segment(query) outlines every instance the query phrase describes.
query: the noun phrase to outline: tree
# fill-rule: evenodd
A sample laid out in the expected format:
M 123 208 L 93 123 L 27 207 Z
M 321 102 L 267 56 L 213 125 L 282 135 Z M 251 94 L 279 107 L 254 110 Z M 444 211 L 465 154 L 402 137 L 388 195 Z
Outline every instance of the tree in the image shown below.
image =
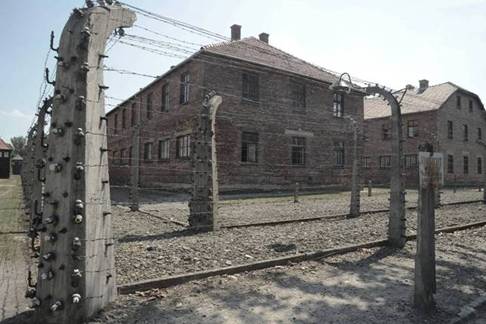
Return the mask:
M 16 136 L 18 137 L 12 137 L 10 140 L 11 144 L 13 148 L 13 154 L 16 155 L 18 154 L 19 155 L 23 157 L 24 157 L 26 148 L 26 137 L 20 136 Z

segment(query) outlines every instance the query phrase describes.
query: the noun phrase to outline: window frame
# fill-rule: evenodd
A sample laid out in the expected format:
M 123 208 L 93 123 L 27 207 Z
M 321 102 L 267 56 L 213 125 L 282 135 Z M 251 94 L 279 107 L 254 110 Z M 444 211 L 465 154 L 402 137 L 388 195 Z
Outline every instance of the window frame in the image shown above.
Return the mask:
M 180 75 L 180 98 L 179 102 L 181 105 L 185 105 L 189 103 L 190 99 L 190 93 L 191 75 L 189 72 L 185 72 Z
M 447 137 L 448 139 L 452 139 L 454 138 L 454 134 L 453 121 L 449 120 L 447 122 Z
M 164 84 L 161 89 L 161 112 L 165 112 L 169 111 L 170 103 L 169 82 L 168 84 L 168 82 Z
M 391 167 L 391 155 L 381 155 L 383 156 L 379 156 L 379 169 L 390 169 Z M 388 163 L 383 163 L 383 162 L 387 162 Z
M 477 161 L 476 159 L 477 165 L 477 170 L 476 170 L 478 175 L 481 175 L 483 172 L 483 161 L 482 157 L 477 157 Z
M 408 169 L 416 169 L 418 166 L 418 159 L 417 154 L 407 154 L 404 156 L 405 164 L 405 168 Z
M 467 124 L 463 124 L 463 140 L 464 142 L 468 142 L 469 140 L 469 131 L 468 126 Z
M 456 108 L 460 110 L 462 109 L 462 97 L 459 95 L 457 95 L 456 98 Z
M 151 120 L 153 117 L 153 93 L 148 93 L 146 99 L 146 116 L 147 120 Z
M 259 74 L 250 72 L 242 72 L 242 99 L 246 101 L 256 102 L 260 102 L 260 78 Z
M 468 175 L 469 173 L 469 156 L 465 156 L 467 155 L 463 156 L 463 171 L 464 175 Z
M 386 124 L 382 124 L 382 132 L 381 130 L 382 136 L 382 140 L 386 141 L 391 140 L 392 136 L 391 132 L 391 128 L 390 126 Z
M 149 142 L 145 142 L 144 145 L 143 157 L 145 162 L 149 162 L 153 161 L 153 142 L 151 141 Z
M 334 93 L 333 96 L 333 116 L 337 118 L 344 118 L 344 94 L 340 93 Z
M 407 137 L 410 138 L 416 138 L 419 136 L 418 125 L 418 121 L 416 120 L 407 120 Z
M 450 154 L 448 154 L 447 159 L 447 170 L 448 174 L 454 174 L 454 155 Z
M 290 160 L 292 166 L 297 167 L 301 167 L 306 165 L 306 138 L 304 137 L 296 136 L 292 136 L 291 138 L 290 153 L 291 153 Z M 298 157 L 297 160 L 293 158 Z
M 170 139 L 160 139 L 158 142 L 158 160 L 161 161 L 166 161 L 170 160 Z M 163 145 L 165 142 L 166 146 L 166 147 L 163 148 Z
M 305 83 L 294 80 L 290 80 L 290 97 L 292 101 L 292 107 L 294 111 L 300 112 L 304 112 L 306 108 L 306 88 Z
M 190 159 L 191 155 L 191 135 L 189 134 L 185 134 L 187 135 L 182 135 L 177 137 L 176 140 L 176 158 L 180 160 L 185 160 Z
M 241 153 L 240 160 L 241 162 L 247 164 L 257 164 L 259 161 L 258 155 L 259 139 L 259 134 L 256 132 L 241 132 L 241 146 L 240 155 Z M 249 147 L 254 145 L 254 159 L 250 159 L 250 153 L 249 155 L 250 150 Z
M 346 161 L 345 148 L 345 142 L 343 141 L 338 141 L 334 143 L 335 165 L 333 165 L 337 168 L 344 168 L 345 166 Z

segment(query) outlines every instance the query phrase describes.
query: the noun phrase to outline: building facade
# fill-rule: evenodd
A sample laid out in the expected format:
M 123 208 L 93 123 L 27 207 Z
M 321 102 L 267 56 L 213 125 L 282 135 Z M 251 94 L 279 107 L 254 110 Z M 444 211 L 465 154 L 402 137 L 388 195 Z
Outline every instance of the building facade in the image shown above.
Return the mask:
M 416 186 L 418 182 L 418 172 L 417 157 L 419 145 L 429 143 L 433 145 L 435 152 L 442 153 L 444 158 L 444 179 L 447 185 L 474 185 L 484 182 L 484 159 L 486 155 L 486 147 L 483 143 L 483 137 L 486 130 L 486 114 L 483 104 L 477 95 L 450 82 L 436 85 L 429 87 L 428 80 L 421 80 L 419 87 L 407 91 L 402 100 L 402 124 L 403 146 L 406 180 L 408 186 Z M 385 102 L 378 98 L 365 98 L 365 112 L 364 130 L 365 134 L 364 151 L 362 164 L 364 180 L 371 180 L 376 183 L 387 184 L 390 178 L 391 131 L 390 108 Z M 397 97 L 402 98 L 403 93 L 397 93 Z
M 351 175 L 353 138 L 352 119 L 361 127 L 363 122 L 363 94 L 357 91 L 346 94 L 332 92 L 329 87 L 336 79 L 335 75 L 269 45 L 269 36 L 263 32 L 258 39 L 253 37 L 240 39 L 240 26 L 234 25 L 232 29 L 232 41 L 205 47 L 185 61 L 172 69 L 108 113 L 110 160 L 110 177 L 113 184 L 128 184 L 131 163 L 139 163 L 140 185 L 146 188 L 189 189 L 191 185 L 191 136 L 197 126 L 198 114 L 205 94 L 213 90 L 224 99 L 216 118 L 216 136 L 220 187 L 222 191 L 289 189 L 297 182 L 303 187 L 315 188 L 333 186 L 342 187 L 350 185 Z M 137 135 L 140 142 L 140 156 L 135 157 L 133 153 L 133 139 Z M 138 131 L 136 125 L 142 125 Z
M 0 178 L 3 179 L 8 179 L 10 176 L 10 171 L 11 157 L 12 149 L 10 145 L 5 142 L 0 138 Z

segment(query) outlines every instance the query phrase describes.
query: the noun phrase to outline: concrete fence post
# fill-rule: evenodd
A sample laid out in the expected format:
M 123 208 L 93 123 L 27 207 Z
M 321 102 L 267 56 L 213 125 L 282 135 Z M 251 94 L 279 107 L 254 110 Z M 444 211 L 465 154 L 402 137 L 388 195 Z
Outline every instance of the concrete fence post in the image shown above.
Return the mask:
M 369 180 L 368 183 L 368 197 L 372 197 L 372 188 L 373 188 L 372 184 L 372 180 Z
M 294 187 L 294 203 L 299 203 L 299 190 L 300 186 L 299 182 L 295 182 Z
M 435 246 L 435 239 L 434 235 L 435 229 L 435 211 L 434 209 L 436 192 L 440 190 L 439 181 L 440 183 L 439 171 L 442 166 L 429 152 L 419 152 L 419 159 L 420 179 L 417 218 L 417 242 L 415 264 L 414 306 L 421 311 L 427 313 L 431 311 L 435 308 L 434 295 L 436 291 L 436 269 Z
M 353 132 L 353 152 L 352 175 L 351 200 L 350 203 L 350 217 L 352 218 L 359 217 L 360 213 L 360 190 L 361 192 L 360 183 L 360 170 L 359 137 L 359 133 L 357 121 L 352 120 Z
M 193 184 L 192 193 L 192 197 L 189 203 L 190 212 L 189 219 L 189 224 L 191 228 L 203 231 L 213 231 L 218 229 L 218 204 L 219 198 L 216 135 L 216 113 L 223 99 L 212 92 L 205 96 L 199 116 L 198 127 L 193 133 L 191 145 L 192 169 L 192 180 Z
M 129 191 L 130 211 L 134 212 L 139 210 L 139 197 L 140 167 L 141 163 L 140 148 L 140 126 L 136 125 L 133 129 L 132 140 L 132 150 L 130 160 L 130 187 Z
M 111 209 L 108 167 L 107 129 L 104 100 L 104 92 L 107 88 L 103 82 L 103 76 L 106 41 L 116 28 L 131 27 L 135 20 L 135 14 L 116 3 L 112 5 L 95 6 L 89 1 L 89 8 L 74 9 L 61 35 L 59 48 L 55 49 L 58 63 L 48 143 L 43 219 L 45 230 L 41 235 L 41 246 L 39 267 L 34 304 L 36 308 L 34 323 L 82 323 L 116 298 L 114 258 L 114 243 L 111 227 Z

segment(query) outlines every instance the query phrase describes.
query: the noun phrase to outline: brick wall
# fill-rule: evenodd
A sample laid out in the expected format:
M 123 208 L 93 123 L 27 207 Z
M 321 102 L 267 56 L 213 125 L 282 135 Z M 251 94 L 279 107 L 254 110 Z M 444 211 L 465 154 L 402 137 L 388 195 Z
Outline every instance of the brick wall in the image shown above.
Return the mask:
M 289 189 L 298 181 L 304 187 L 349 186 L 351 178 L 352 152 L 352 128 L 349 120 L 333 116 L 333 93 L 328 89 L 329 85 L 318 81 L 239 61 L 206 55 L 200 59 L 177 68 L 139 93 L 135 101 L 142 99 L 142 107 L 137 103 L 137 109 L 142 121 L 141 142 L 141 160 L 143 156 L 143 142 L 153 142 L 153 161 L 141 161 L 141 187 L 159 187 L 177 189 L 190 188 L 191 170 L 190 161 L 176 158 L 176 136 L 191 133 L 197 120 L 196 114 L 200 107 L 205 88 L 214 90 L 224 98 L 216 121 L 220 186 L 221 190 L 256 190 Z M 130 127 L 115 133 L 112 126 L 116 115 L 121 126 L 121 109 L 128 109 L 132 106 L 130 101 L 109 114 L 110 135 L 109 144 L 111 150 L 118 153 L 123 147 L 128 151 L 132 134 Z M 241 132 L 258 132 L 258 163 L 241 163 Z M 257 74 L 259 79 L 259 102 L 253 102 L 242 99 L 242 76 L 243 72 Z M 345 115 L 352 116 L 362 127 L 363 117 L 363 96 L 354 93 L 343 97 Z M 306 137 L 305 162 L 304 166 L 294 166 L 291 162 L 291 142 L 293 136 Z M 189 105 L 179 105 L 179 89 L 180 75 L 185 72 L 191 73 L 191 93 Z M 110 173 L 113 184 L 128 184 L 129 168 L 125 165 L 118 165 L 110 161 Z M 291 85 L 297 83 L 305 86 L 305 109 L 296 109 L 291 97 Z M 166 138 L 170 139 L 170 157 L 168 161 L 157 161 L 158 141 Z M 171 104 L 168 112 L 159 112 L 162 86 L 169 82 Z M 344 142 L 345 162 L 343 167 L 335 167 L 336 156 L 335 147 L 336 142 Z M 145 115 L 144 107 L 148 93 L 153 93 L 153 118 L 149 121 Z

